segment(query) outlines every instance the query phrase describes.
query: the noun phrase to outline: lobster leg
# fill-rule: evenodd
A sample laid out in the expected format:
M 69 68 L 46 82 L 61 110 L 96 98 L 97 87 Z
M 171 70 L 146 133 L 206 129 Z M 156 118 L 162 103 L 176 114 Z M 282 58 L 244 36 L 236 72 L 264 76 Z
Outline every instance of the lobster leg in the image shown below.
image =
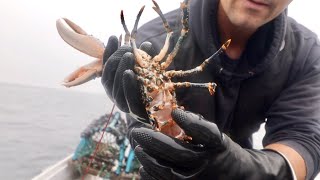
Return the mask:
M 135 42 L 137 31 L 138 23 L 140 19 L 140 18 L 145 6 L 143 6 L 140 10 L 138 14 L 135 22 L 134 27 L 131 33 L 131 35 L 130 42 L 133 49 L 134 56 L 136 57 L 136 62 L 142 67 L 146 67 L 147 65 L 143 60 L 143 55 L 142 55 L 138 52 L 142 52 L 140 51 L 139 51 L 136 45 L 136 42 Z
M 183 82 L 180 82 L 176 83 L 172 83 L 173 88 L 187 88 L 191 87 L 196 88 L 207 88 L 209 91 L 211 95 L 213 95 L 215 91 L 215 89 L 217 85 L 216 83 L 199 83 Z
M 183 27 L 181 31 L 181 34 L 173 50 L 168 56 L 165 62 L 161 63 L 161 69 L 166 69 L 171 63 L 178 52 L 183 41 L 187 35 L 188 33 L 189 28 L 188 21 L 189 17 L 188 6 L 189 0 L 185 0 L 181 5 L 180 7 L 183 13 L 182 22 Z
M 173 71 L 167 71 L 166 74 L 169 77 L 182 77 L 196 74 L 197 73 L 202 72 L 207 66 L 212 61 L 219 56 L 222 52 L 226 50 L 226 49 L 229 45 L 231 41 L 232 40 L 229 40 L 221 46 L 221 48 L 208 58 L 201 64 L 198 66 L 192 69 L 184 71 L 181 70 L 177 71 L 171 70 Z
M 155 6 L 153 8 L 159 15 L 163 22 L 163 24 L 167 32 L 167 34 L 164 46 L 163 47 L 160 51 L 160 53 L 153 58 L 154 61 L 158 62 L 162 60 L 166 55 L 168 51 L 170 43 L 170 39 L 173 33 L 173 32 L 168 23 L 161 10 L 160 9 L 159 5 L 153 0 L 153 2 Z

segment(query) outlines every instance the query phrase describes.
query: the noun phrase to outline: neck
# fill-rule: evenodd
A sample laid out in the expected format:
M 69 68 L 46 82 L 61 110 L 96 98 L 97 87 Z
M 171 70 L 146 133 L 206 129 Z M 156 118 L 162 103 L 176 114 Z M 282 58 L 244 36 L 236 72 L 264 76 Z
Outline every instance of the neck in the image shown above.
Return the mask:
M 220 38 L 222 43 L 227 41 L 228 39 L 232 39 L 230 46 L 226 49 L 226 53 L 230 59 L 239 59 L 243 52 L 250 37 L 256 30 L 257 29 L 246 29 L 242 27 L 239 27 L 231 23 L 231 22 L 227 16 L 220 3 L 219 2 L 218 15 L 218 26 Z

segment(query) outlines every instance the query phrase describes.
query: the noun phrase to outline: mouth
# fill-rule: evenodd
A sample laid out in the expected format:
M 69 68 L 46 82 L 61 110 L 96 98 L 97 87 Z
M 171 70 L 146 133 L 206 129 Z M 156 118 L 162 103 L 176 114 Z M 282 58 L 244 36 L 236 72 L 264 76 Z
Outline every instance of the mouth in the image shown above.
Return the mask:
M 265 1 L 261 0 L 248 0 L 251 1 L 253 3 L 257 4 L 258 5 L 265 6 L 269 6 L 269 3 Z
M 246 0 L 246 6 L 251 9 L 260 10 L 266 8 L 268 8 L 270 5 L 269 1 L 259 0 Z

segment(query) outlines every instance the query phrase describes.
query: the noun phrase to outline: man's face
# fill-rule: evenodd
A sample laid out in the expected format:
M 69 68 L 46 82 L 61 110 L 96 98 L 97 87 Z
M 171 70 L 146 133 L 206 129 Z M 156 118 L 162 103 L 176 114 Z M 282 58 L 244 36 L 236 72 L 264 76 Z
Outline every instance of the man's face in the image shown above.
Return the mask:
M 270 21 L 279 15 L 293 0 L 220 0 L 220 7 L 222 7 L 227 16 L 233 25 L 244 28 L 255 29 Z

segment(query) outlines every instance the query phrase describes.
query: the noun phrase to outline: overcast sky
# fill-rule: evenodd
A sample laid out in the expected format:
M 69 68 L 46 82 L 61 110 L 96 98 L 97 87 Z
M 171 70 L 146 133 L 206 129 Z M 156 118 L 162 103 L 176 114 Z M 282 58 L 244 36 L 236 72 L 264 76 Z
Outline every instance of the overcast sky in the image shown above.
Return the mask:
M 63 41 L 58 34 L 55 25 L 56 18 L 67 17 L 82 27 L 87 32 L 105 42 L 110 35 L 119 35 L 123 31 L 119 18 L 120 10 L 123 9 L 130 30 L 138 11 L 142 5 L 147 5 L 141 19 L 140 24 L 158 16 L 153 10 L 151 0 L 92 0 L 88 1 L 78 0 L 57 0 L 53 1 L 39 0 L 10 0 L 8 1 L 0 0 L 0 20 L 1 24 L 0 33 L 0 82 L 7 82 L 49 87 L 68 90 L 60 85 L 60 83 L 66 75 L 80 66 L 89 62 L 93 59 L 72 48 Z M 319 8 L 320 1 L 316 0 L 294 0 L 289 7 L 289 15 L 318 34 L 320 34 L 320 22 L 316 17 L 320 16 Z M 100 78 L 83 85 L 75 88 L 67 89 L 70 91 L 87 91 L 92 92 L 105 93 L 100 83 Z M 179 7 L 180 0 L 158 0 L 161 9 L 165 12 Z

